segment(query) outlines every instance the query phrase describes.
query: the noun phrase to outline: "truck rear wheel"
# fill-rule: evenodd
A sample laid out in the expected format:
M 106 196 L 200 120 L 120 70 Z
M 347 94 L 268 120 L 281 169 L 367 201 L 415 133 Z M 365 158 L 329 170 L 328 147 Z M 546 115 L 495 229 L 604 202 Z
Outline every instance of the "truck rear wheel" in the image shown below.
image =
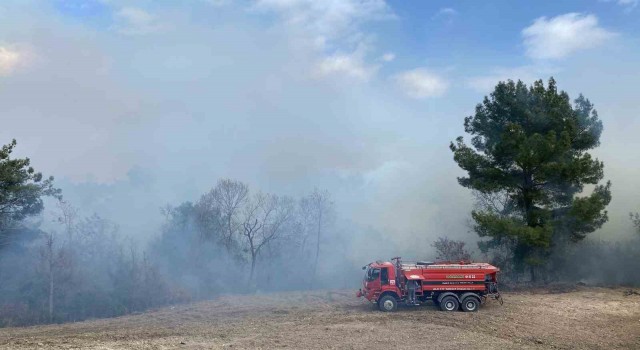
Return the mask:
M 397 301 L 394 297 L 390 295 L 386 295 L 379 299 L 378 302 L 379 309 L 384 312 L 391 312 L 396 310 L 397 308 Z
M 440 301 L 440 307 L 442 311 L 454 311 L 458 310 L 459 306 L 458 300 L 453 296 L 450 295 L 445 297 Z
M 469 296 L 465 298 L 464 299 L 461 306 L 464 311 L 469 312 L 474 312 L 478 310 L 480 303 L 479 299 L 473 296 Z

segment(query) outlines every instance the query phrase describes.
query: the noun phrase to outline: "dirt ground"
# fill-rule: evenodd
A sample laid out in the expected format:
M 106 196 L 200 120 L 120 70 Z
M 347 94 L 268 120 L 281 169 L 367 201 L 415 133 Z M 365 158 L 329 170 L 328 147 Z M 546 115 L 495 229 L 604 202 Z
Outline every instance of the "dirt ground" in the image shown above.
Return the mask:
M 625 289 L 613 289 L 581 287 L 570 292 L 545 290 L 504 293 L 504 306 L 490 300 L 476 313 L 453 312 L 447 313 L 439 311 L 432 305 L 400 309 L 393 313 L 382 313 L 369 304 L 355 298 L 353 291 L 326 291 L 285 293 L 255 296 L 225 297 L 210 301 L 170 307 L 142 314 L 110 319 L 86 321 L 72 324 L 0 329 L 0 349 L 264 349 L 279 348 L 302 349 L 602 349 L 640 349 L 640 295 L 625 295 Z

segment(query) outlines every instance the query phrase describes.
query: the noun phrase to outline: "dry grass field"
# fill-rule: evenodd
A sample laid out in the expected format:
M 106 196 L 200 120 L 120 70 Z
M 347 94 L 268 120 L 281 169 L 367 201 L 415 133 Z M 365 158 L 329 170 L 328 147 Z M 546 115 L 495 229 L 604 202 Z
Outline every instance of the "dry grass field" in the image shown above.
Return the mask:
M 284 293 L 254 296 L 224 297 L 215 300 L 165 308 L 141 314 L 111 319 L 94 320 L 70 324 L 0 329 L 0 349 L 268 349 L 277 348 L 300 349 L 640 349 L 640 295 L 625 295 L 624 289 L 578 287 L 568 291 L 540 290 L 504 293 L 504 306 L 490 300 L 476 313 L 447 313 L 439 311 L 432 305 L 410 308 L 400 308 L 396 313 L 382 313 L 369 304 L 355 298 L 353 291 L 324 291 Z

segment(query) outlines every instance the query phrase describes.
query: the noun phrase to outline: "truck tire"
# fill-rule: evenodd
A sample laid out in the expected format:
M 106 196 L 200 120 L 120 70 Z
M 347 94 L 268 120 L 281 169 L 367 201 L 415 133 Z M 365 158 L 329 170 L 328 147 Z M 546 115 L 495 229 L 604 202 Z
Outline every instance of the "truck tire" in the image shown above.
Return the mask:
M 394 296 L 388 295 L 384 296 L 378 300 L 378 305 L 380 310 L 384 312 L 389 312 L 396 311 L 397 307 L 397 301 Z
M 459 307 L 459 303 L 455 296 L 448 295 L 450 296 L 445 296 L 440 302 L 440 307 L 442 311 L 457 311 Z
M 480 300 L 477 298 L 473 296 L 467 296 L 462 302 L 461 306 L 464 311 L 467 312 L 476 312 L 478 309 L 480 304 Z

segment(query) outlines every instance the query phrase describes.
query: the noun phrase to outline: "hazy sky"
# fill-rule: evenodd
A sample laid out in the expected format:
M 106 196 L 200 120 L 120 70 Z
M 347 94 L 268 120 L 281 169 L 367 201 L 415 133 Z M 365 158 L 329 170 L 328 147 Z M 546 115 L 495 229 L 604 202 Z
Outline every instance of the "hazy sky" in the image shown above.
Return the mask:
M 560 87 L 574 97 L 583 92 L 595 105 L 605 126 L 601 148 L 594 153 L 605 162 L 605 177 L 613 181 L 613 201 L 610 207 L 610 221 L 599 236 L 630 234 L 628 211 L 640 209 L 639 102 L 637 88 L 640 78 L 640 8 L 637 0 L 532 2 L 497 1 L 269 0 L 242 1 L 224 0 L 159 1 L 90 0 L 24 1 L 0 1 L 0 144 L 17 138 L 19 155 L 29 155 L 40 172 L 55 175 L 69 198 L 87 211 L 98 210 L 121 222 L 125 229 L 151 232 L 159 217 L 158 205 L 196 199 L 221 177 L 234 177 L 266 191 L 298 195 L 318 186 L 330 190 L 347 217 L 398 237 L 400 242 L 415 235 L 470 237 L 465 226 L 472 198 L 454 179 L 461 175 L 448 148 L 449 142 L 463 133 L 462 121 L 500 79 L 522 79 L 528 83 L 554 75 Z

